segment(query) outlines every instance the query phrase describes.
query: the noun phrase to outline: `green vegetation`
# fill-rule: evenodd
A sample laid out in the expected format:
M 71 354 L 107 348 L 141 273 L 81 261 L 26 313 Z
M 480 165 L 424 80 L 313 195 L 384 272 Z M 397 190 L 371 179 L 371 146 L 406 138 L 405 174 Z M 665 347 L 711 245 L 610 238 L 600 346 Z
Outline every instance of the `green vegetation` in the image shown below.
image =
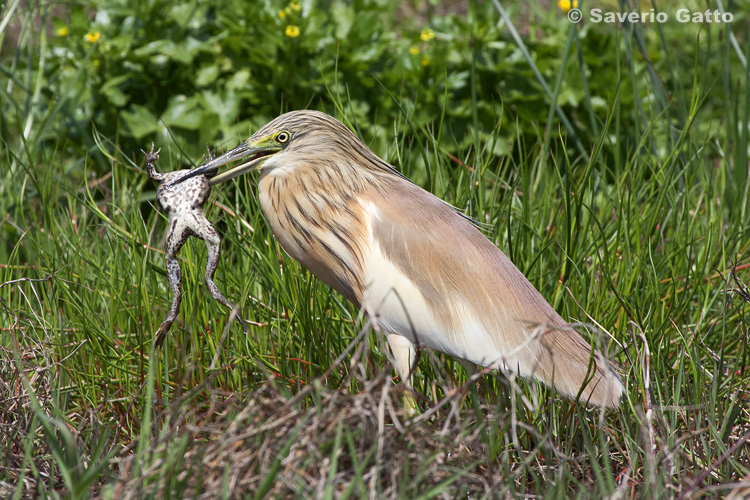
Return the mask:
M 657 5 L 671 17 L 666 24 L 571 24 L 557 5 L 513 7 L 471 0 L 449 12 L 449 2 L 343 1 L 85 1 L 59 6 L 9 0 L 0 17 L 0 481 L 2 497 L 74 497 L 426 498 L 565 497 L 700 498 L 748 495 L 750 471 L 749 332 L 750 217 L 748 171 L 750 120 L 750 9 L 731 4 L 710 5 L 734 13 L 731 25 L 677 23 L 676 8 L 706 9 L 703 3 Z M 155 206 L 155 186 L 146 175 L 140 148 L 162 147 L 160 172 L 198 165 L 207 145 L 226 151 L 280 112 L 308 107 L 326 111 L 350 125 L 368 145 L 412 179 L 474 217 L 559 312 L 622 367 L 628 391 L 620 410 L 603 413 L 563 399 L 538 384 L 487 373 L 469 377 L 454 359 L 424 351 L 415 381 L 422 413 L 408 418 L 401 409 L 402 386 L 393 382 L 386 348 L 353 308 L 284 254 L 262 218 L 251 175 L 215 189 L 205 211 L 224 237 L 217 284 L 254 324 L 246 337 L 201 284 L 206 248 L 196 239 L 181 250 L 184 295 L 181 314 L 162 350 L 152 348 L 152 338 L 171 302 L 161 248 L 166 218 Z M 596 5 L 610 11 L 628 10 L 625 2 Z

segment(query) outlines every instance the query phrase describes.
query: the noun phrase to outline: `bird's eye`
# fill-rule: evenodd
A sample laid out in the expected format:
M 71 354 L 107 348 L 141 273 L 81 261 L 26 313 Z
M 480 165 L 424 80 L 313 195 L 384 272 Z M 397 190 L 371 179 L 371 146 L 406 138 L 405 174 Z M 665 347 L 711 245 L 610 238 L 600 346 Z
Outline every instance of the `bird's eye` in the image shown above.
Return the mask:
M 290 134 L 285 131 L 281 131 L 276 137 L 276 141 L 280 144 L 287 143 L 290 138 Z

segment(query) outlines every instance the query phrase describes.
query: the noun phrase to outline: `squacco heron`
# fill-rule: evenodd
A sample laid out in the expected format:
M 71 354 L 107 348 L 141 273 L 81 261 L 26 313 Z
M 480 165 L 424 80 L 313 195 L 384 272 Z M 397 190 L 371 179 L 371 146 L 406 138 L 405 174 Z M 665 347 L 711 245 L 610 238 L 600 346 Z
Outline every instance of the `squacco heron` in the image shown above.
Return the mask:
M 212 186 L 251 171 L 259 170 L 258 198 L 271 229 L 285 251 L 324 282 L 366 312 L 386 335 L 400 378 L 408 384 L 418 347 L 428 347 L 481 366 L 492 366 L 526 377 L 535 377 L 564 395 L 600 406 L 618 407 L 624 386 L 609 362 L 566 323 L 509 259 L 477 229 L 474 223 L 447 203 L 411 182 L 366 146 L 347 127 L 329 115 L 315 111 L 295 111 L 278 116 L 237 147 L 172 182 L 176 184 L 192 176 L 215 173 L 219 167 L 244 159 L 240 165 L 212 176 Z

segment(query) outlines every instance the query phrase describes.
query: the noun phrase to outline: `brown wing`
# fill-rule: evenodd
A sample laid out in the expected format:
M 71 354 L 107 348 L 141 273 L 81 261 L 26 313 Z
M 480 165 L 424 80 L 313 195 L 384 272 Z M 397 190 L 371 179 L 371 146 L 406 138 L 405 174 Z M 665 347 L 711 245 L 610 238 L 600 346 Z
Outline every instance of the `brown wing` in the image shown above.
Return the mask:
M 535 376 L 548 383 L 553 381 L 559 391 L 574 397 L 586 380 L 592 380 L 582 394 L 596 404 L 612 406 L 618 401 L 622 388 L 618 377 L 599 354 L 595 354 L 596 368 L 587 378 L 592 348 L 572 329 L 565 327 L 565 322 L 509 259 L 470 222 L 437 197 L 402 179 L 391 178 L 385 189 L 367 194 L 378 211 L 371 218 L 372 234 L 386 261 L 415 286 L 419 294 L 398 285 L 414 310 L 407 324 L 399 323 L 393 310 L 378 311 L 386 321 L 389 311 L 394 318 L 391 325 L 408 331 L 398 332 L 428 346 L 482 365 L 500 363 L 523 376 Z

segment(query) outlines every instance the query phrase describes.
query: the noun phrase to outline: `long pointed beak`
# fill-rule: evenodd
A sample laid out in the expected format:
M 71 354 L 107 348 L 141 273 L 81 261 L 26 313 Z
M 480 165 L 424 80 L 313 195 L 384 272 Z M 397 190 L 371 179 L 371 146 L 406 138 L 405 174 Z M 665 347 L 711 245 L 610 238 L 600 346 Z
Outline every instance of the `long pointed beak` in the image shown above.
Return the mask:
M 203 175 L 209 176 L 214 175 L 209 180 L 210 185 L 215 185 L 226 181 L 243 174 L 260 168 L 266 158 L 282 150 L 279 146 L 271 141 L 262 139 L 258 141 L 247 140 L 235 148 L 218 157 L 212 159 L 171 182 L 166 186 L 169 188 L 186 180 L 193 177 Z M 220 167 L 244 159 L 248 159 L 243 163 L 219 174 L 213 175 Z

